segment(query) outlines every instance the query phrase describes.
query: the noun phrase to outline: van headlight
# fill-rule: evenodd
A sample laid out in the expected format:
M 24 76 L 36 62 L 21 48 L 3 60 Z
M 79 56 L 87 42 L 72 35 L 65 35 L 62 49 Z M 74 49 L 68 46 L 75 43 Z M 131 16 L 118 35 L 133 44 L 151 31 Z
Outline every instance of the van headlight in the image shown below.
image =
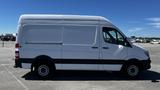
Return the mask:
M 149 57 L 149 51 L 145 51 L 145 53 L 144 51 L 145 55 Z

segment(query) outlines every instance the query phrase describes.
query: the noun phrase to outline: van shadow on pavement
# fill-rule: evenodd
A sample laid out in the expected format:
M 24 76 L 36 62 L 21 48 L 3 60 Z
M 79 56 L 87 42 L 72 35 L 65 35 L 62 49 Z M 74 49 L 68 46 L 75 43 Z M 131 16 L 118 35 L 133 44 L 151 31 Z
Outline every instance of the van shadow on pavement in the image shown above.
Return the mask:
M 121 81 L 126 80 L 151 80 L 153 82 L 160 82 L 157 80 L 160 80 L 160 73 L 153 71 L 149 71 L 149 70 L 141 72 L 139 76 L 136 78 L 132 79 L 125 76 L 118 72 L 114 72 L 98 71 L 71 71 L 69 70 L 65 71 L 61 70 L 57 70 L 56 73 L 56 75 L 52 78 L 47 79 L 45 80 L 53 81 L 106 81 L 117 80 Z M 21 77 L 24 78 L 26 80 L 43 80 L 45 79 L 40 78 L 33 73 L 30 72 Z

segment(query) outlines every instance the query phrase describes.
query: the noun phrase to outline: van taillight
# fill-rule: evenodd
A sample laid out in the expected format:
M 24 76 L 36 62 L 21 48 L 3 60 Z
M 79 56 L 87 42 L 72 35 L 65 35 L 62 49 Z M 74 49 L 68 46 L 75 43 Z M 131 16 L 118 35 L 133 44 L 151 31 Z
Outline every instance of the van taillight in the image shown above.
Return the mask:
M 20 48 L 21 47 L 19 43 L 16 43 L 15 46 L 15 48 Z
M 15 60 L 18 60 L 20 58 L 19 51 L 20 46 L 21 47 L 19 43 L 16 43 L 15 46 L 16 49 L 15 54 Z

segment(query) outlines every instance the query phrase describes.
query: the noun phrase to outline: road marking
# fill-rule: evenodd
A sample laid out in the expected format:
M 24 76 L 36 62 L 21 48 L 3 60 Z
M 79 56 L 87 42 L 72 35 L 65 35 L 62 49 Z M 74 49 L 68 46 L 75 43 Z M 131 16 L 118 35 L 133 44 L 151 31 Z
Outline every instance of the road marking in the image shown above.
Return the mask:
M 0 64 L 0 66 L 7 66 L 12 65 L 14 64 Z
M 1 64 L 11 76 L 15 79 L 16 79 L 16 80 L 25 90 L 29 90 L 27 86 L 24 85 L 13 73 L 7 69 L 7 66 L 6 68 L 4 64 Z

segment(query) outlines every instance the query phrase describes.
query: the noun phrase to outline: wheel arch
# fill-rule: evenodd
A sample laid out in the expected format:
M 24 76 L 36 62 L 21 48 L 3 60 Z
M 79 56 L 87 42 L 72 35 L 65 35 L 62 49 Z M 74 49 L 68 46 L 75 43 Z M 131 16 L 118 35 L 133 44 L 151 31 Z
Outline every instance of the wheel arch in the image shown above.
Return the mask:
M 131 58 L 131 59 L 125 61 L 122 66 L 121 71 L 125 70 L 127 67 L 127 65 L 132 64 L 134 64 L 138 65 L 141 70 L 141 66 L 142 64 L 140 60 L 135 58 Z
M 33 71 L 33 69 L 36 65 L 38 63 L 45 63 L 52 64 L 54 67 L 55 68 L 54 62 L 52 58 L 46 55 L 39 55 L 41 56 L 37 56 L 31 66 L 31 71 Z

